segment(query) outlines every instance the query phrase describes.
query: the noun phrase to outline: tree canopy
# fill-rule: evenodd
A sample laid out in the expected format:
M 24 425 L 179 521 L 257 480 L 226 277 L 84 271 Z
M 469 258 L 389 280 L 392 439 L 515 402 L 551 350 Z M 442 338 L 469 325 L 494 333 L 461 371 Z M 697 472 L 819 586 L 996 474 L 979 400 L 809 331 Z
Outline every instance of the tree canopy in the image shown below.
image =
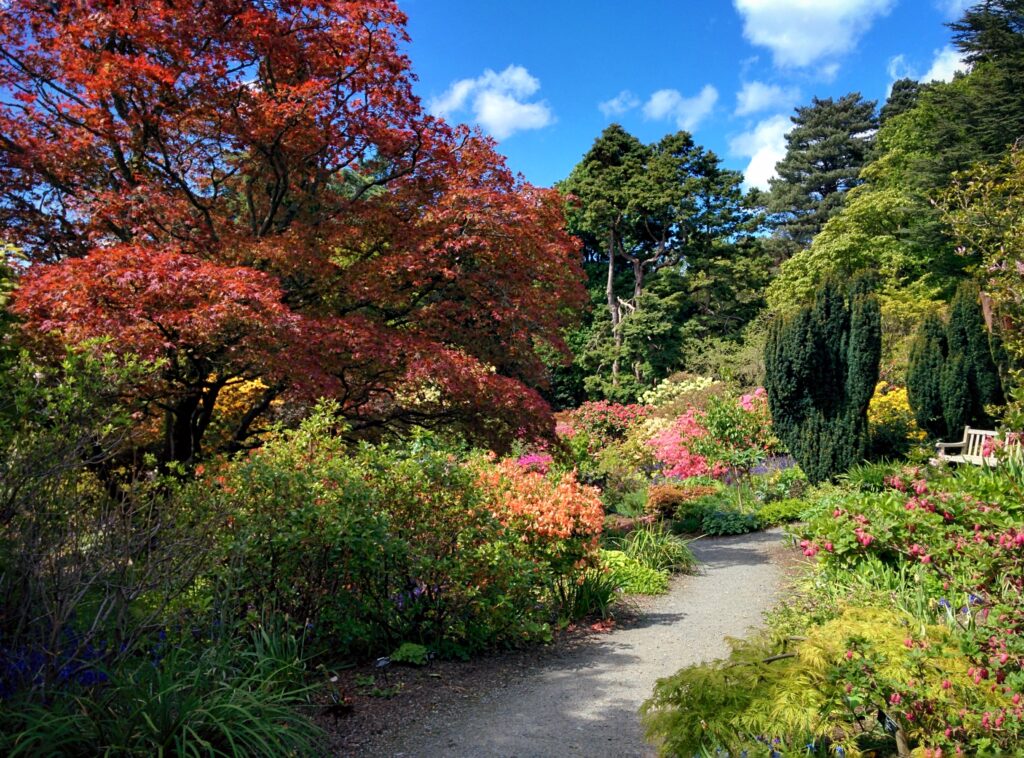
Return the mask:
M 397 425 L 440 421 L 460 425 L 498 444 L 523 427 L 540 434 L 553 427 L 547 407 L 535 390 L 545 377 L 539 345 L 567 354 L 560 334 L 584 299 L 576 247 L 564 229 L 559 195 L 529 186 L 511 174 L 489 140 L 426 115 L 411 89 L 412 73 L 403 52 L 405 17 L 392 0 L 313 0 L 301 3 L 155 1 L 96 5 L 23 1 L 0 7 L 0 86 L 12 95 L 0 102 L 0 222 L 32 263 L 14 300 L 27 330 L 39 343 L 76 344 L 89 337 L 110 337 L 115 349 L 162 361 L 161 378 L 146 390 L 152 412 L 167 417 L 163 457 L 187 460 L 196 455 L 225 381 L 257 377 L 268 387 L 234 434 L 234 444 L 244 445 L 256 418 L 280 395 L 337 397 L 344 417 L 365 432 Z

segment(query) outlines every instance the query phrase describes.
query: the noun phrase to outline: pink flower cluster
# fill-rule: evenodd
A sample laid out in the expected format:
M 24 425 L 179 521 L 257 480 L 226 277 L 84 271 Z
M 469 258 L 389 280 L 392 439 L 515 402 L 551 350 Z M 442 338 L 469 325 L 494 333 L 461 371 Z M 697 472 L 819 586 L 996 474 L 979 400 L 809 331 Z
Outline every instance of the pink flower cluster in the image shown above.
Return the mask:
M 520 456 L 517 460 L 517 465 L 526 470 L 542 474 L 547 474 L 553 462 L 553 458 L 550 454 L 541 452 L 532 452 Z
M 703 456 L 692 451 L 691 446 L 692 441 L 702 439 L 708 434 L 702 423 L 702 413 L 691 407 L 668 427 L 655 435 L 647 442 L 654 450 L 656 458 L 663 464 L 663 471 L 666 476 L 677 478 L 684 478 L 707 475 L 718 476 L 725 473 L 724 467 L 714 462 L 710 462 Z
M 649 416 L 650 410 L 647 406 L 636 404 L 625 405 L 606 401 L 585 402 L 573 411 L 567 413 L 556 429 L 560 436 L 572 437 L 581 432 L 590 436 L 598 447 L 602 447 L 610 442 L 624 438 L 631 427 Z
M 745 411 L 752 412 L 763 409 L 767 406 L 767 393 L 764 387 L 759 387 L 753 391 L 755 392 L 742 395 L 739 400 L 740 405 Z

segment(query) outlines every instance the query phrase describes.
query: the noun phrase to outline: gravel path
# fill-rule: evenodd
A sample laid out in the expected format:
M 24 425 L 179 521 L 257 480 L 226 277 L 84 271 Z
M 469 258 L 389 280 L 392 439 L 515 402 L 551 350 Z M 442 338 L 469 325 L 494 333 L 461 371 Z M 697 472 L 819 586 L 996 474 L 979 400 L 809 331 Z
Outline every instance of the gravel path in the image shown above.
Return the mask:
M 647 756 L 655 753 L 643 740 L 637 710 L 652 691 L 655 681 L 689 664 L 721 657 L 729 651 L 723 638 L 743 636 L 750 627 L 757 625 L 780 591 L 783 571 L 775 557 L 782 540 L 780 532 L 772 532 L 699 540 L 691 546 L 704 567 L 700 575 L 675 578 L 668 594 L 651 600 L 633 623 L 558 657 L 545 659 L 536 669 L 512 682 L 497 681 L 468 699 L 443 705 L 412 729 L 377 746 L 376 755 L 458 758 L 588 756 Z

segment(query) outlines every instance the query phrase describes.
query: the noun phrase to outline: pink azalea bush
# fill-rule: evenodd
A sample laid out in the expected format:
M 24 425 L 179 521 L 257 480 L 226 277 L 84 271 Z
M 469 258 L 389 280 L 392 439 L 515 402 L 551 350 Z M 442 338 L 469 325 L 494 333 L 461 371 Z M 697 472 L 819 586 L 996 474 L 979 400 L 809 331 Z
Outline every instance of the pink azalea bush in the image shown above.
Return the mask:
M 729 472 L 747 471 L 773 451 L 776 443 L 771 431 L 771 422 L 765 389 L 759 388 L 734 400 L 722 398 L 711 401 L 706 410 L 699 410 L 691 406 L 665 429 L 654 435 L 648 443 L 653 449 L 665 475 L 674 478 L 686 478 L 698 476 L 724 477 Z

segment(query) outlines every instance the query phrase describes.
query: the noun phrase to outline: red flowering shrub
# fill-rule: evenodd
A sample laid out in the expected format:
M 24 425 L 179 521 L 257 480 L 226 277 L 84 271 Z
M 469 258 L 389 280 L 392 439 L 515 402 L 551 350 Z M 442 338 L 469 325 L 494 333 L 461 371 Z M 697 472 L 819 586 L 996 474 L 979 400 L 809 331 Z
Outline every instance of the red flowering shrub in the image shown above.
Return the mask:
M 614 442 L 623 440 L 632 427 L 650 416 L 650 408 L 644 405 L 634 404 L 625 405 L 603 401 L 594 401 L 585 403 L 567 414 L 559 428 L 560 433 L 567 437 L 572 437 L 581 433 L 585 434 L 589 439 L 592 452 Z

